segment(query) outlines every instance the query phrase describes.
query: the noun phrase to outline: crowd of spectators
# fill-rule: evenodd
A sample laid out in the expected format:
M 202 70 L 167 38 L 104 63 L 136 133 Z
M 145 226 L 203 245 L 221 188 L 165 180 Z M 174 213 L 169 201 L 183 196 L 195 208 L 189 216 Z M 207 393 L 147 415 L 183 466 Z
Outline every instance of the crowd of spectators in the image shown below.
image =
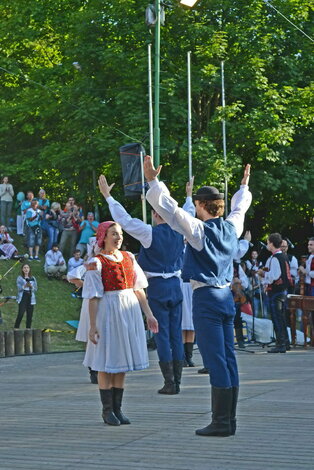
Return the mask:
M 85 218 L 82 208 L 71 195 L 63 206 L 57 201 L 51 202 L 47 197 L 46 192 L 42 187 L 34 197 L 34 191 L 18 192 L 14 203 L 14 188 L 9 182 L 9 178 L 5 175 L 0 185 L 0 218 L 1 222 L 0 231 L 0 260 L 16 258 L 20 255 L 14 243 L 13 229 L 17 236 L 24 237 L 24 245 L 28 252 L 28 260 L 41 262 L 43 257 L 44 270 L 48 278 L 66 279 L 66 273 L 82 264 L 89 238 L 95 236 L 98 224 L 92 212 L 88 212 Z M 12 210 L 15 209 L 16 221 L 12 217 Z

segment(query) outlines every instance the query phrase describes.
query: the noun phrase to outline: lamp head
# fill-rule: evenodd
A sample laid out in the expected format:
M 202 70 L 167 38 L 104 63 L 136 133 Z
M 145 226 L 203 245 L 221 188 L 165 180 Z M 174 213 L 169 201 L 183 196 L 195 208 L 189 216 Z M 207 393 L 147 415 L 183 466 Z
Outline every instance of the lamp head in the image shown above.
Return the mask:
M 190 8 L 193 8 L 195 4 L 196 4 L 198 0 L 180 0 L 180 4 L 186 6 Z

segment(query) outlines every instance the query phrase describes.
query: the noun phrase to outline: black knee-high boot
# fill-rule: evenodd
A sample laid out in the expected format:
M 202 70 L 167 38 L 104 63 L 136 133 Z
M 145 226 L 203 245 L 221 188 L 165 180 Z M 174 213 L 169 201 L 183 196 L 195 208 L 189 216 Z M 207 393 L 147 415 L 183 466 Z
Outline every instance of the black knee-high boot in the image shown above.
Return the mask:
M 190 367 L 194 367 L 195 365 L 193 361 L 192 362 L 193 352 L 193 347 L 194 343 L 190 343 L 192 342 L 188 343 L 184 343 L 185 360 L 188 366 Z
M 90 382 L 93 384 L 98 384 L 98 372 L 93 370 L 89 367 L 90 378 Z
M 200 429 L 196 430 L 196 435 L 207 436 L 215 436 L 226 437 L 231 435 L 231 426 L 230 422 L 231 416 L 231 412 L 233 400 L 233 393 L 232 388 L 221 388 L 212 386 L 211 390 L 212 404 L 212 421 L 207 427 Z
M 236 431 L 236 411 L 238 399 L 239 389 L 239 387 L 232 387 L 232 402 L 230 418 L 231 434 L 232 435 L 234 435 Z
M 180 393 L 180 388 L 181 380 L 183 365 L 184 361 L 182 360 L 174 360 L 173 363 L 173 369 L 174 379 L 176 394 Z
M 102 414 L 103 419 L 106 424 L 116 426 L 120 425 L 120 421 L 119 420 L 116 416 L 113 411 L 113 398 L 112 389 L 100 389 L 100 394 L 102 405 L 103 405 Z
M 130 420 L 122 413 L 121 408 L 124 389 L 120 388 L 113 387 L 112 389 L 113 395 L 113 412 L 120 422 L 120 424 L 131 424 Z
M 164 385 L 159 391 L 158 389 L 158 393 L 172 395 L 177 393 L 175 384 L 174 379 L 173 361 L 169 361 L 167 362 L 159 362 L 159 365 L 164 378 Z

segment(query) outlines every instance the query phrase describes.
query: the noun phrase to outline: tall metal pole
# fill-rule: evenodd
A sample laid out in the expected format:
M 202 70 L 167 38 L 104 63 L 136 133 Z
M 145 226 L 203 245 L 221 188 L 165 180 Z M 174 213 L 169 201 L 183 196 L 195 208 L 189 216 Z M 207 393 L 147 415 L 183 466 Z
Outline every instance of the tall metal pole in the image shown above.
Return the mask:
M 153 122 L 153 98 L 152 77 L 152 56 L 151 52 L 152 46 L 150 43 L 148 46 L 148 86 L 149 108 L 149 128 L 150 150 L 150 155 L 153 159 L 154 155 L 154 151 Z
M 224 159 L 225 171 L 227 167 L 227 160 L 226 139 L 226 123 L 224 118 L 222 121 L 223 144 L 223 151 Z M 225 109 L 225 93 L 224 72 L 224 61 L 221 61 L 221 75 L 222 97 L 222 108 Z M 227 216 L 228 212 L 228 180 L 226 172 L 225 174 L 225 178 L 224 182 L 225 188 L 225 213 Z
M 155 69 L 154 73 L 155 77 L 154 86 L 154 163 L 156 168 L 160 163 L 160 136 L 159 117 L 160 95 L 160 7 L 160 0 L 155 0 L 156 19 L 155 30 Z
M 192 176 L 192 122 L 191 101 L 191 52 L 190 50 L 187 54 L 187 67 L 188 89 L 188 158 L 189 176 L 189 180 L 191 180 Z
M 141 172 L 141 180 L 142 192 L 141 196 L 142 206 L 142 214 L 143 222 L 146 223 L 147 223 L 146 201 L 145 192 L 145 182 L 144 175 L 143 160 L 144 156 L 142 151 L 140 151 Z

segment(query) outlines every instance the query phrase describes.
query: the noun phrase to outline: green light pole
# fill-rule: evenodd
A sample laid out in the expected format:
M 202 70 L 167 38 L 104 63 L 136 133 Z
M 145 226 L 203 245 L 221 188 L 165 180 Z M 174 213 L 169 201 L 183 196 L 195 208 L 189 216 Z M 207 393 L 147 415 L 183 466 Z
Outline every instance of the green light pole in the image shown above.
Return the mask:
M 154 73 L 154 126 L 153 130 L 154 142 L 154 163 L 155 167 L 159 166 L 160 162 L 160 117 L 159 113 L 160 103 L 160 29 L 161 21 L 160 23 L 161 13 L 161 0 L 155 0 L 155 12 L 156 16 L 155 31 L 155 47 L 154 64 L 155 68 Z M 179 3 L 184 6 L 191 8 L 196 4 L 198 0 L 179 0 Z
M 155 66 L 154 75 L 154 133 L 153 131 L 154 139 L 154 163 L 155 167 L 158 167 L 160 163 L 160 130 L 159 123 L 160 119 L 159 115 L 160 99 L 160 8 L 161 10 L 160 0 L 155 0 L 156 21 L 155 28 L 155 58 L 154 62 Z

